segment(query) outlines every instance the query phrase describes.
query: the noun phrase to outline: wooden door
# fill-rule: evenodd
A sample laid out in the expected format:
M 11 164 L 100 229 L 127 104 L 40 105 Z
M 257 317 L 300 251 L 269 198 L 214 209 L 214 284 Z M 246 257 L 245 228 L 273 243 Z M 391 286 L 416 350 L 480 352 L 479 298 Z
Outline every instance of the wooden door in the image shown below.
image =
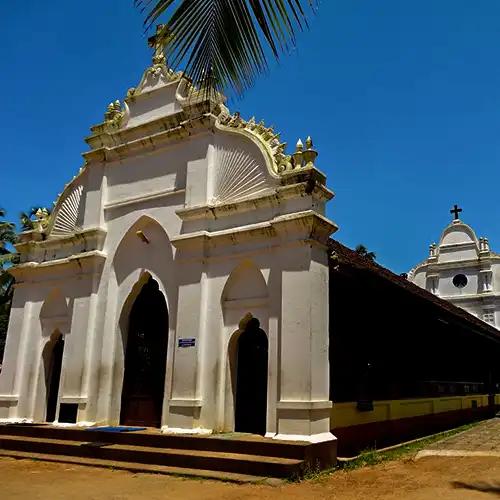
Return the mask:
M 61 334 L 53 345 L 52 350 L 49 357 L 46 383 L 47 391 L 47 401 L 46 422 L 54 422 L 56 417 L 57 406 L 59 391 L 62 362 L 64 347 L 64 340 Z
M 259 328 L 259 322 L 255 319 L 250 321 L 247 327 L 238 340 L 237 374 L 235 420 L 235 431 L 264 435 L 266 431 L 268 363 L 268 340 L 264 331 Z
M 161 427 L 161 422 L 168 340 L 168 312 L 165 299 L 155 280 L 150 278 L 148 282 L 144 285 L 131 310 L 126 346 L 124 380 L 123 384 L 120 422 L 125 425 L 153 427 Z

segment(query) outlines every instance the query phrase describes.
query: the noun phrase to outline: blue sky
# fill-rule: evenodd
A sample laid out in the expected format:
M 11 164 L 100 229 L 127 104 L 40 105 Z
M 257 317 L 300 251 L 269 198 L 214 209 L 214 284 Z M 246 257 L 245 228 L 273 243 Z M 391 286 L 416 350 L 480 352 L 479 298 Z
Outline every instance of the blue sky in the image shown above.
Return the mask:
M 320 153 L 317 164 L 328 176 L 329 186 L 337 193 L 327 213 L 340 227 L 337 238 L 351 247 L 361 242 L 377 253 L 378 261 L 399 273 L 407 270 L 427 256 L 428 243 L 437 240 L 442 229 L 451 219 L 449 210 L 455 202 L 464 207 L 463 217 L 500 252 L 499 214 L 500 156 L 500 4 L 497 0 L 324 0 L 309 32 L 300 35 L 298 49 L 273 66 L 241 100 L 231 100 L 230 108 L 273 124 L 292 148 L 298 137 L 312 136 Z M 82 2 L 27 0 L 23 2 L 0 2 L 1 113 L 0 204 L 13 219 L 33 205 L 49 205 L 82 164 L 80 153 L 87 148 L 83 140 L 92 125 L 100 122 L 109 101 L 124 97 L 128 88 L 137 84 L 150 59 L 140 13 L 132 7 L 132 0 L 89 0 Z

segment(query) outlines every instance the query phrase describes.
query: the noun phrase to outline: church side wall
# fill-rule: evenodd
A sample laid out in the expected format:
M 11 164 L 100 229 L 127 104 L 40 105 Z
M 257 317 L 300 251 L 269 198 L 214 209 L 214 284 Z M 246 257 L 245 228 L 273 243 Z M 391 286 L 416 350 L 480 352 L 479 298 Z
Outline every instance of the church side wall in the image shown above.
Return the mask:
M 370 412 L 360 412 L 357 408 L 357 402 L 335 403 L 332 410 L 333 433 L 339 438 L 339 455 L 344 456 L 352 456 L 368 448 L 375 447 L 379 449 L 393 444 L 450 429 L 467 423 L 486 418 L 490 418 L 493 414 L 487 393 L 477 395 L 396 400 L 373 401 L 374 410 Z M 496 394 L 495 399 L 496 410 L 500 409 L 500 394 Z
M 0 374 L 0 419 L 4 419 L 17 416 L 17 408 L 19 396 L 20 373 L 23 368 L 23 351 L 29 335 L 29 319 L 31 315 L 32 302 L 29 300 L 30 294 L 29 288 L 17 285 L 15 288 L 10 315 L 7 338 L 2 367 Z

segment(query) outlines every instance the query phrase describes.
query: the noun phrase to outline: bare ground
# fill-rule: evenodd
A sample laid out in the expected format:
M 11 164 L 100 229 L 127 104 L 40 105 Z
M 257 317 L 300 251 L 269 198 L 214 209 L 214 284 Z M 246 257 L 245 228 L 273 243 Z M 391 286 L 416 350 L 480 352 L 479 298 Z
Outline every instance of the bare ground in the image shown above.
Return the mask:
M 122 471 L 36 461 L 0 458 L 1 498 L 5 500 L 16 499 L 84 500 L 181 499 L 212 500 L 226 499 L 235 500 L 298 499 L 337 499 L 348 500 L 368 499 L 443 500 L 500 498 L 500 459 L 492 457 L 473 457 L 461 458 L 429 457 L 415 461 L 411 458 L 381 464 L 351 471 L 339 471 L 327 476 L 298 483 L 285 483 L 277 486 L 261 485 L 240 485 L 211 481 L 186 479 L 161 475 L 137 474 Z

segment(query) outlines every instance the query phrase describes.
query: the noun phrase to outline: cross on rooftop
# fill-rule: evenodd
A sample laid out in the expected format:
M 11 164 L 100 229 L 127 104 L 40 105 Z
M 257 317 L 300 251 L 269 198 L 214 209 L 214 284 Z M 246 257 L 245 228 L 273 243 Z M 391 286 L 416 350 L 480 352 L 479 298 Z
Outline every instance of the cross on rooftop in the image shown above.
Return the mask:
M 453 208 L 453 209 L 450 210 L 450 213 L 454 214 L 454 220 L 458 220 L 459 219 L 459 215 L 463 210 L 464 209 L 460 208 L 459 207 L 456 203 Z
M 164 53 L 164 48 L 166 44 L 169 40 L 169 35 L 165 28 L 165 24 L 159 24 L 156 28 L 156 34 L 148 38 L 148 45 L 154 49 L 153 60 L 153 64 L 164 64 L 166 61 Z

